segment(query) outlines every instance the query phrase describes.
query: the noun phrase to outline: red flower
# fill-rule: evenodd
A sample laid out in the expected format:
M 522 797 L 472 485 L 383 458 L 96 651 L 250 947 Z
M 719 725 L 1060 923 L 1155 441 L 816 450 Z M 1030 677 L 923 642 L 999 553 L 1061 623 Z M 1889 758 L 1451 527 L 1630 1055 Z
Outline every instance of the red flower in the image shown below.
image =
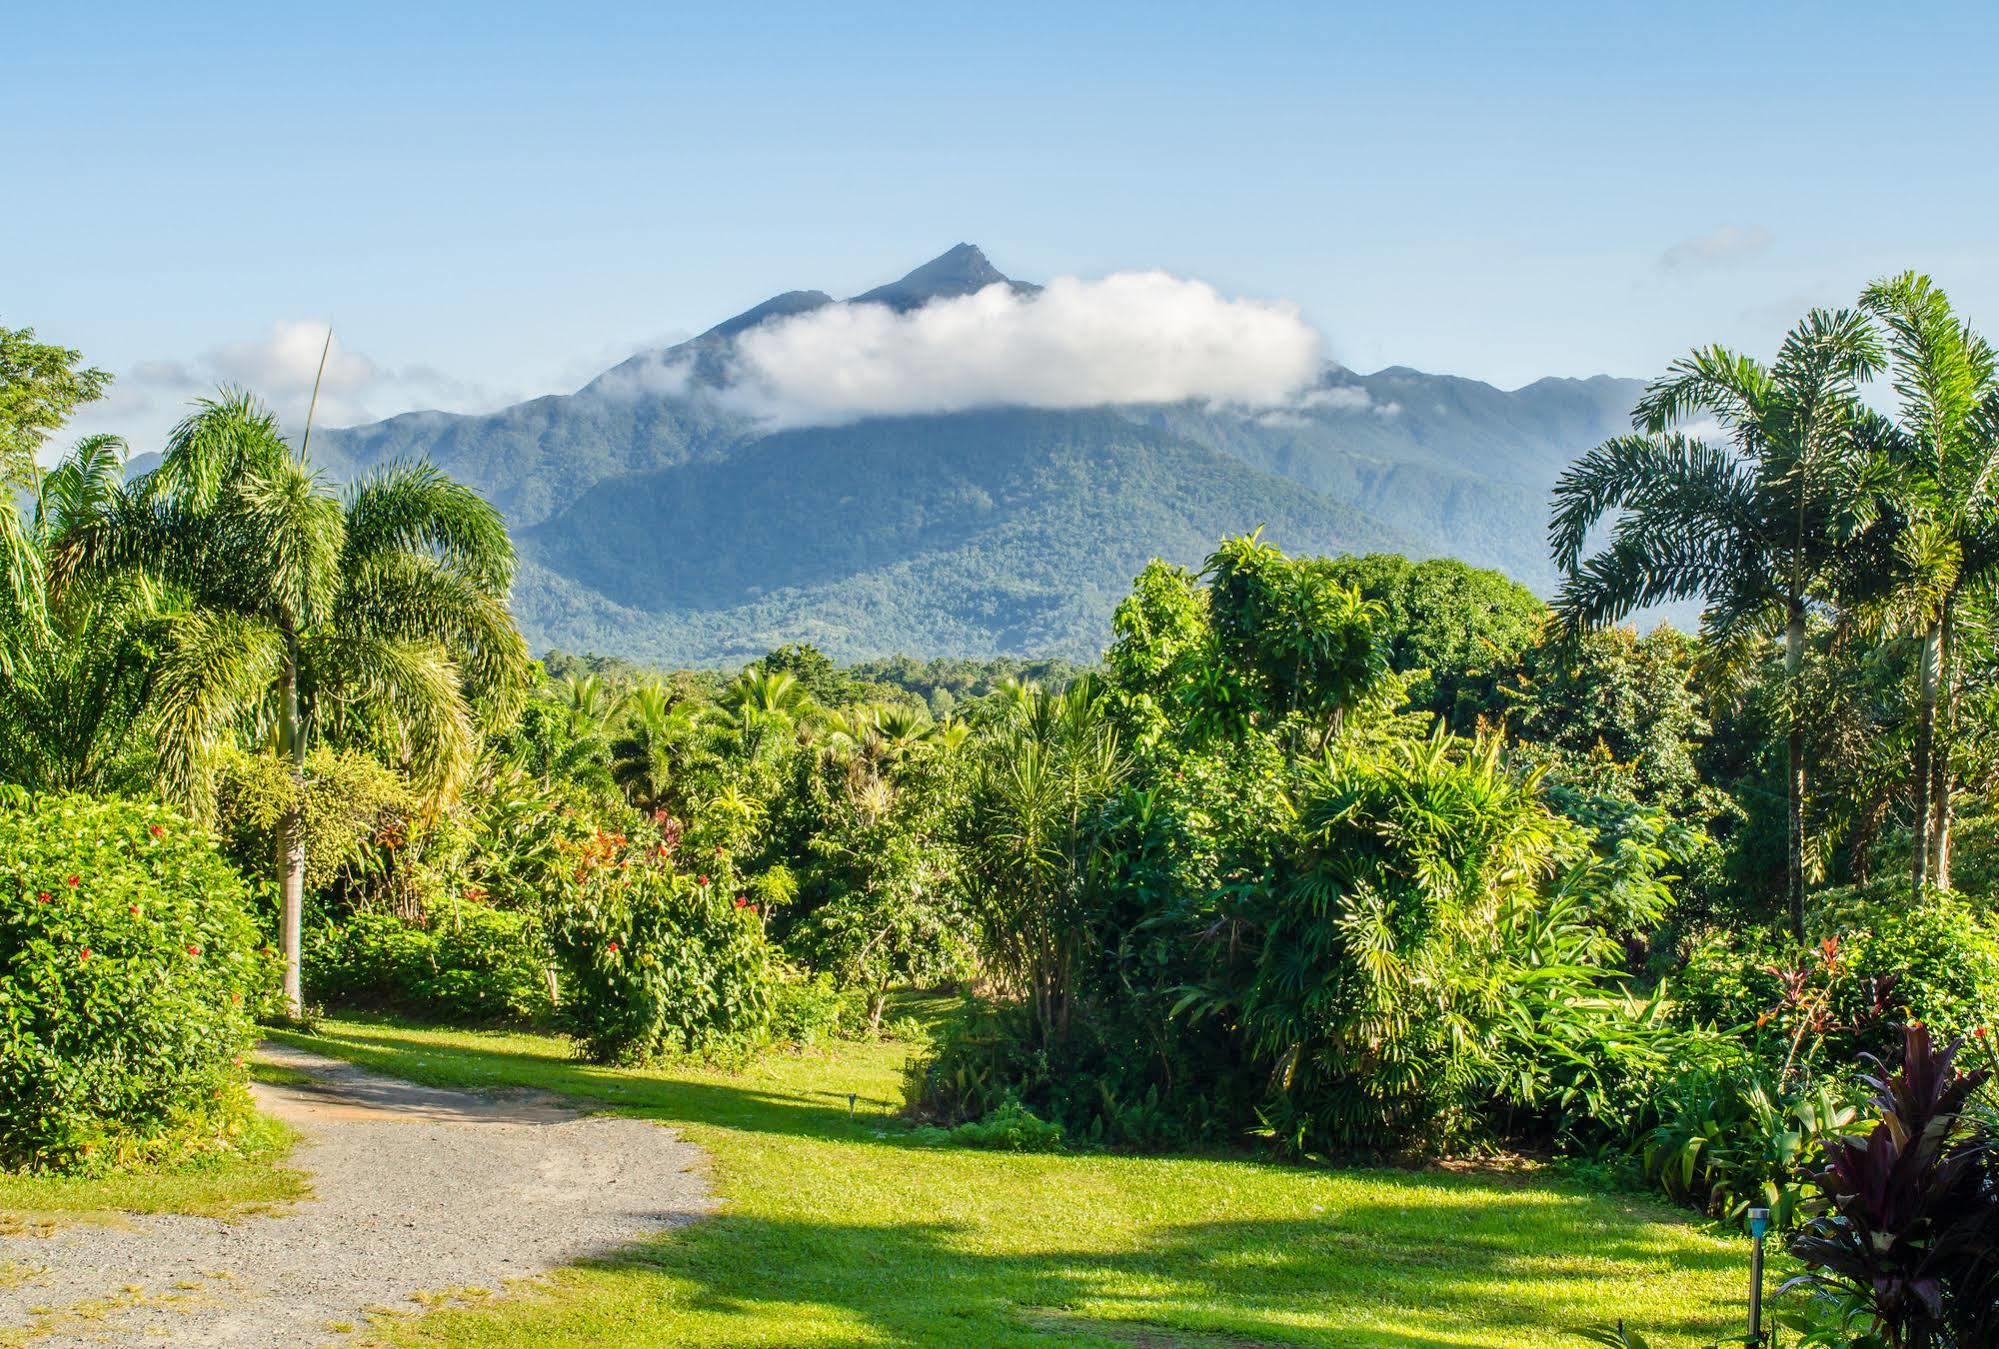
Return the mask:
M 185 949 L 189 955 L 198 957 L 201 953 L 201 949 L 198 945 L 190 944 Z
M 1981 1040 L 1987 1037 L 1988 1032 L 1986 1026 L 1977 1026 L 1972 1032 L 1974 1037 Z
M 670 857 L 671 849 L 663 843 L 657 846 L 657 855 L 662 858 Z
M 80 949 L 80 960 L 85 961 L 89 960 L 92 955 L 92 949 L 86 946 Z
M 52 898 L 48 892 L 38 892 L 37 899 L 37 903 L 46 905 L 52 903 Z
M 753 914 L 759 914 L 760 910 L 758 905 L 753 903 L 747 905 L 748 911 Z
M 71 888 L 77 888 L 80 884 L 80 876 L 73 873 L 66 877 L 66 884 Z
M 704 874 L 697 877 L 697 884 L 702 887 L 708 886 L 709 882 L 709 878 Z
M 152 837 L 157 838 L 162 837 L 165 831 L 162 825 L 155 824 L 149 827 L 149 832 Z
M 140 913 L 140 908 L 136 905 L 128 906 L 129 913 L 134 916 L 138 916 Z
M 739 909 L 746 907 L 748 902 L 744 896 L 740 895 L 735 897 L 734 906 Z
M 615 955 L 619 952 L 620 948 L 618 943 L 614 941 L 609 943 L 607 949 L 608 953 Z

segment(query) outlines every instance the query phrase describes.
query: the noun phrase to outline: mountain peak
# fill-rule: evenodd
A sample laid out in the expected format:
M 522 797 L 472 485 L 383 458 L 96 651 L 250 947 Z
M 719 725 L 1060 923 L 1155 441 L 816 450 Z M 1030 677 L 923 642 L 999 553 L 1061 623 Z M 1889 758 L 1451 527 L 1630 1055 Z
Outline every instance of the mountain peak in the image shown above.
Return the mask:
M 814 290 L 807 291 L 795 290 L 781 293 L 715 326 L 700 335 L 704 339 L 727 338 L 771 319 L 806 312 L 833 303 L 832 297 L 822 291 Z
M 853 297 L 851 303 L 880 303 L 902 312 L 916 308 L 932 300 L 973 294 L 993 284 L 1004 284 L 1021 294 L 1032 294 L 1040 287 L 1011 279 L 1000 272 L 977 246 L 961 242 L 898 280 Z

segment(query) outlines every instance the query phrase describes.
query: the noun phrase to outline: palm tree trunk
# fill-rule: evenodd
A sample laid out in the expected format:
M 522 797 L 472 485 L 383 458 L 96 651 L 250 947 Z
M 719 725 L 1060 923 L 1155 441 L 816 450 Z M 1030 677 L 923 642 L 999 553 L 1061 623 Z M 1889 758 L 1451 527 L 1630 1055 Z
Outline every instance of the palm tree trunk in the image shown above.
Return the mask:
M 1953 605 L 1946 600 L 1939 639 L 1937 721 L 1931 757 L 1930 808 L 1932 817 L 1930 831 L 1933 858 L 1930 869 L 1932 883 L 1939 889 L 1951 888 L 1952 793 L 1951 788 L 1952 757 L 1960 692 L 1958 681 Z
M 1917 720 L 1914 751 L 1913 798 L 1914 835 L 1911 852 L 1911 876 L 1912 898 L 1919 899 L 1930 878 L 1933 841 L 1932 799 L 1933 771 L 1936 754 L 1935 738 L 1937 694 L 1941 640 L 1940 623 L 1926 630 L 1921 640 L 1917 677 Z
M 290 756 L 294 780 L 294 802 L 281 819 L 277 831 L 277 862 L 280 880 L 281 916 L 280 942 L 284 964 L 283 995 L 287 1014 L 295 1019 L 303 1017 L 302 972 L 302 920 L 305 849 L 302 804 L 297 797 L 303 787 L 305 748 L 299 714 L 296 658 L 288 658 L 281 678 L 280 753 Z
M 1799 676 L 1801 671 L 1806 631 L 1806 611 L 1801 601 L 1792 600 L 1786 630 L 1787 717 L 1788 721 L 1787 754 L 1787 892 L 1790 921 L 1794 937 L 1802 939 L 1804 930 L 1803 808 L 1805 789 L 1804 719 Z

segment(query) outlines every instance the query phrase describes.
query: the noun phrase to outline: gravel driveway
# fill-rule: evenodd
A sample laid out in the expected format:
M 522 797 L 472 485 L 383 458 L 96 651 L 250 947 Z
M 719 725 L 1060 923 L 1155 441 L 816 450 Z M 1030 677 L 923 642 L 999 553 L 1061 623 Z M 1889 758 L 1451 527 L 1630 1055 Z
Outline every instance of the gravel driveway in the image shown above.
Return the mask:
M 182 1217 L 129 1217 L 114 1225 L 75 1224 L 46 1235 L 0 1236 L 0 1346 L 23 1339 L 36 1347 L 127 1343 L 262 1347 L 339 1343 L 376 1311 L 419 1312 L 439 1294 L 487 1289 L 584 1258 L 609 1254 L 651 1232 L 692 1221 L 711 1208 L 697 1150 L 663 1127 L 645 1121 L 580 1115 L 557 1098 L 523 1093 L 488 1095 L 420 1087 L 287 1047 L 265 1046 L 262 1059 L 311 1074 L 311 1086 L 256 1086 L 260 1108 L 293 1124 L 305 1136 L 291 1163 L 310 1175 L 314 1195 L 279 1215 L 230 1222 Z

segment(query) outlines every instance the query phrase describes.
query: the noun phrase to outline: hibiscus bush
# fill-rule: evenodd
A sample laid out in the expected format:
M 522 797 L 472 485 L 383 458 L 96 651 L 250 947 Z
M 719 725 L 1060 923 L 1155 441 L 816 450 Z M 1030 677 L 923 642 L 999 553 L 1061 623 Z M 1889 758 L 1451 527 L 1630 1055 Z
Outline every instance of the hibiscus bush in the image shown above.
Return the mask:
M 725 844 L 690 844 L 695 834 L 668 820 L 660 839 L 636 843 L 620 833 L 601 832 L 574 854 L 570 883 L 547 917 L 548 936 L 560 971 L 560 1012 L 591 1058 L 604 1062 L 640 1062 L 674 1053 L 710 1053 L 759 1041 L 769 1034 L 781 967 L 768 943 L 759 906 L 740 888 Z
M 275 983 L 276 967 L 251 915 L 245 882 L 218 853 L 213 838 L 164 806 L 129 800 L 14 793 L 0 796 L 0 1165 L 37 1170 L 88 1171 L 226 1145 L 248 1117 L 243 1055 L 254 1040 L 252 1011 Z

